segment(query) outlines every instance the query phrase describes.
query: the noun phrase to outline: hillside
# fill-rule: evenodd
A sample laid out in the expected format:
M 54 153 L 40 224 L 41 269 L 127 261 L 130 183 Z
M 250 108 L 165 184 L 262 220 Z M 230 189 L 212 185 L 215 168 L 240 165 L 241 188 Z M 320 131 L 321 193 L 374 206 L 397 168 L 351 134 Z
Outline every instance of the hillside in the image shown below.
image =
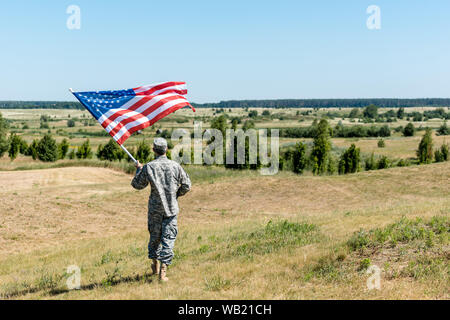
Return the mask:
M 355 231 L 384 227 L 400 220 L 404 216 L 412 221 L 418 216 L 429 222 L 432 216 L 448 217 L 450 210 L 450 162 L 439 164 L 388 169 L 343 176 L 318 177 L 283 174 L 267 177 L 237 172 L 221 178 L 201 179 L 190 169 L 195 182 L 191 193 L 180 201 L 181 209 L 175 261 L 169 271 L 170 283 L 161 284 L 148 277 L 149 263 L 145 256 L 148 234 L 146 230 L 146 210 L 148 191 L 137 192 L 131 189 L 129 175 L 107 169 L 93 168 L 67 168 L 24 171 L 0 172 L 0 196 L 2 203 L 0 210 L 0 293 L 3 297 L 28 298 L 146 298 L 250 298 L 299 299 L 308 298 L 448 298 L 448 219 L 432 250 L 445 263 L 437 270 L 417 279 L 410 275 L 381 278 L 381 290 L 368 291 L 365 284 L 368 275 L 358 270 L 362 253 L 352 252 L 346 244 Z M 65 285 L 66 267 L 73 264 L 80 266 L 82 274 L 82 290 L 67 291 Z M 392 274 L 392 268 L 403 266 L 392 260 L 388 265 L 380 265 L 385 275 Z M 323 276 L 323 263 L 329 261 L 345 261 L 337 270 L 334 263 L 324 265 L 334 271 Z M 406 254 L 400 263 L 414 263 L 415 255 Z

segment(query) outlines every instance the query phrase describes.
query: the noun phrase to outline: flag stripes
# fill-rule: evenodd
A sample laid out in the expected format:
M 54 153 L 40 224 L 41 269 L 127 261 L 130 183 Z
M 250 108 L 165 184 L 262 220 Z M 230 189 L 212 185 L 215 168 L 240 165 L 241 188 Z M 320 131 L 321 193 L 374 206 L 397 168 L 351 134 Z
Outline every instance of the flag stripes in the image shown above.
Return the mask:
M 121 145 L 130 137 L 132 133 L 152 125 L 159 120 L 171 113 L 188 105 L 194 112 L 195 110 L 183 95 L 187 94 L 186 84 L 183 82 L 165 82 L 165 83 L 143 86 L 131 89 L 114 91 L 84 92 L 75 92 L 73 93 L 77 98 L 111 136 Z

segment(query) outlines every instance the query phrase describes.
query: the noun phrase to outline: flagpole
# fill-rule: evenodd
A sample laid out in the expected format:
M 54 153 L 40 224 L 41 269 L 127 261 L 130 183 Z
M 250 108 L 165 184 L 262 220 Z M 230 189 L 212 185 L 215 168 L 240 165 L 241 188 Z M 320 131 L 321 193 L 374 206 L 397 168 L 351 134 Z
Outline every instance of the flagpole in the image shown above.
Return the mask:
M 137 164 L 138 162 L 131 154 L 124 146 L 118 143 L 118 144 L 122 149 L 123 150 L 124 150 L 134 163 Z M 74 92 L 71 87 L 70 89 L 69 87 L 69 91 L 73 94 Z
M 133 161 L 136 165 L 138 162 L 131 154 L 124 146 L 119 144 L 119 145 L 127 154 Z

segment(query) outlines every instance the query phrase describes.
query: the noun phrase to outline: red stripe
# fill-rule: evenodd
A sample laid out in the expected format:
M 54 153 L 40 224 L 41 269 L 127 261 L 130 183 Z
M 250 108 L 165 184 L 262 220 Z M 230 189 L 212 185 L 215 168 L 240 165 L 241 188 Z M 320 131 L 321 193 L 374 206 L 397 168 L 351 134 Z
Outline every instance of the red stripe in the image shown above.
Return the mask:
M 173 100 L 182 99 L 186 100 L 184 97 L 180 96 L 171 96 L 160 100 L 152 105 L 151 104 L 148 108 L 136 115 L 134 115 L 119 122 L 115 127 L 111 129 L 110 133 L 110 135 L 112 131 L 114 135 L 115 134 L 125 125 L 141 118 L 145 117 L 163 105 Z
M 138 95 L 149 95 L 156 91 L 172 86 L 180 85 L 184 85 L 186 83 L 184 82 L 167 82 L 149 88 L 148 90 L 138 93 L 135 94 Z M 135 91 L 143 87 L 133 88 L 134 92 Z
M 117 140 L 117 143 L 121 145 L 122 144 L 131 136 L 131 134 L 139 130 L 141 130 L 149 126 L 153 125 L 153 124 L 169 114 L 185 106 L 189 105 L 189 102 L 186 101 L 173 106 L 160 113 L 152 119 L 141 124 L 133 127 L 128 130 L 121 136 L 119 140 Z
M 128 108 L 126 109 L 119 110 L 114 113 L 106 119 L 104 121 L 102 125 L 106 123 L 106 126 L 103 127 L 105 128 L 113 121 L 118 117 L 127 113 L 135 110 L 144 104 L 152 99 L 154 97 L 144 97 Z

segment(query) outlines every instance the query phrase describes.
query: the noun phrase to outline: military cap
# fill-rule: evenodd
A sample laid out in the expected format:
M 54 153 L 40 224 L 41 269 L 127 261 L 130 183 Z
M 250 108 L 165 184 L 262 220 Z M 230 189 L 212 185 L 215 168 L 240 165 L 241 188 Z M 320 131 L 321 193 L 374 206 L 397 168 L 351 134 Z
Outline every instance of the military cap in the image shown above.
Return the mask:
M 157 138 L 155 138 L 153 142 L 153 147 L 156 152 L 160 154 L 164 154 L 166 152 L 167 148 L 167 143 L 166 139 L 159 137 Z

